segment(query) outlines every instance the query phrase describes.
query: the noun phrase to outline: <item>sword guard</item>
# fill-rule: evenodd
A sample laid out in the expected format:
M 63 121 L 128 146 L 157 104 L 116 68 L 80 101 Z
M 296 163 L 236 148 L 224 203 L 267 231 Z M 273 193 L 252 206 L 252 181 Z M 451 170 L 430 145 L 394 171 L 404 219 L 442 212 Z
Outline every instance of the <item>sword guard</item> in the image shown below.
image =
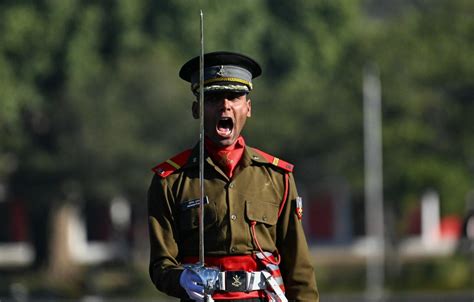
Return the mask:
M 197 274 L 200 278 L 203 286 L 205 295 L 211 295 L 218 287 L 218 278 L 220 271 L 217 267 L 206 267 L 200 263 L 194 264 L 187 264 L 183 267 L 192 271 Z

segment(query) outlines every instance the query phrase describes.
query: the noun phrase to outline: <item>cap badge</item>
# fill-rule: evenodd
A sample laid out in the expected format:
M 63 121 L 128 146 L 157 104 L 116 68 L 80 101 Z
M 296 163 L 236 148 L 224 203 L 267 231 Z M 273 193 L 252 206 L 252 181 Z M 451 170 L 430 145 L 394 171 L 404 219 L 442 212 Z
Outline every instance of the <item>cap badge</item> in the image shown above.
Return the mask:
M 220 77 L 224 77 L 225 73 L 225 70 L 223 65 L 222 64 L 219 68 L 218 72 L 215 74 Z

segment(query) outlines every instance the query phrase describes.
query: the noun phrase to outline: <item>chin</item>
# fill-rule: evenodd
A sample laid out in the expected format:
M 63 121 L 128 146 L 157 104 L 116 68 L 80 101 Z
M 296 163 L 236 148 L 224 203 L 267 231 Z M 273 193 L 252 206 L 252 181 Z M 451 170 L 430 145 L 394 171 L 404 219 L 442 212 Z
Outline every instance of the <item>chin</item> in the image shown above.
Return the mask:
M 234 141 L 232 140 L 221 140 L 223 141 L 219 141 L 218 144 L 218 145 L 227 147 L 228 146 L 232 145 Z
M 226 138 L 224 139 L 219 139 L 215 141 L 216 144 L 220 146 L 226 147 L 231 145 L 237 140 L 233 138 Z

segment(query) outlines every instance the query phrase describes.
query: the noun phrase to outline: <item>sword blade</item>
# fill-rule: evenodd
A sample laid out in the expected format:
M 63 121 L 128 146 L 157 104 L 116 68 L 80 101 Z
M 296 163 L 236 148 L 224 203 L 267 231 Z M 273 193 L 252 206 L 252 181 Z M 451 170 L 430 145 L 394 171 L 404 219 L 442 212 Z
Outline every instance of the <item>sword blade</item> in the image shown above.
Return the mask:
M 199 101 L 200 123 L 200 128 L 199 163 L 200 196 L 199 217 L 199 263 L 204 266 L 204 200 L 205 196 L 204 179 L 204 111 L 204 43 L 204 38 L 203 13 L 201 9 L 200 14 L 200 63 L 199 70 L 200 74 L 199 85 Z

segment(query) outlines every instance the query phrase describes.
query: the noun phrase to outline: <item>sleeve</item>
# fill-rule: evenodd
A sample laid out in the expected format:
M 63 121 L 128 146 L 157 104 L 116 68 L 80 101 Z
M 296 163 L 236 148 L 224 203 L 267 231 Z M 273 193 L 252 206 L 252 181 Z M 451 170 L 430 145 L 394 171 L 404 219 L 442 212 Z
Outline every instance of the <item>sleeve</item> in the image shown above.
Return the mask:
M 155 175 L 148 191 L 148 217 L 150 248 L 150 254 L 149 273 L 152 281 L 158 290 L 162 291 L 168 295 L 180 298 L 187 298 L 186 292 L 179 284 L 180 273 L 184 270 L 177 259 L 179 253 L 178 244 L 178 236 L 173 213 L 173 196 L 168 188 L 166 179 L 163 179 Z
M 302 222 L 298 217 L 296 210 L 296 199 L 298 195 L 294 178 L 292 173 L 289 173 L 289 188 L 288 197 L 278 222 L 278 239 L 277 246 L 281 257 L 280 268 L 285 286 L 286 295 L 289 301 L 319 301 L 319 294 L 317 288 L 315 274 L 310 254 L 304 232 Z

